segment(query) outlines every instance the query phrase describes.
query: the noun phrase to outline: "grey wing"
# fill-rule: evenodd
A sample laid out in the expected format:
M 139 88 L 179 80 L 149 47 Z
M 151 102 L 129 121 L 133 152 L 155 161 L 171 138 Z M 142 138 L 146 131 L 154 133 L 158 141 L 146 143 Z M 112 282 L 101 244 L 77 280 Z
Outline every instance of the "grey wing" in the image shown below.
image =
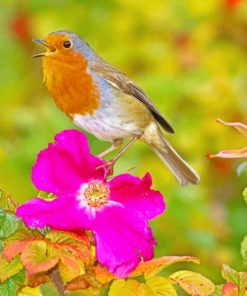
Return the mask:
M 170 124 L 161 113 L 153 104 L 144 91 L 140 88 L 124 74 L 104 61 L 100 57 L 96 64 L 92 65 L 91 68 L 96 74 L 102 77 L 115 87 L 121 89 L 125 93 L 130 95 L 136 98 L 144 104 L 151 112 L 154 117 L 162 127 L 165 130 L 170 133 L 174 133 L 174 130 Z

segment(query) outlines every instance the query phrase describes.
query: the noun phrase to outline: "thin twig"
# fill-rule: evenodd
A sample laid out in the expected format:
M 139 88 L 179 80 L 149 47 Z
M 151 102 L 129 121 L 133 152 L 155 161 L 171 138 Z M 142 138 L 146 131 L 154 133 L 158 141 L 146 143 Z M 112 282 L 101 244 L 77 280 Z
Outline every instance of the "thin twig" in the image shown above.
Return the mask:
M 58 269 L 58 267 L 55 267 L 52 271 L 50 275 L 50 277 L 56 288 L 58 292 L 58 295 L 61 296 L 65 296 L 64 289 L 64 287 L 60 273 Z

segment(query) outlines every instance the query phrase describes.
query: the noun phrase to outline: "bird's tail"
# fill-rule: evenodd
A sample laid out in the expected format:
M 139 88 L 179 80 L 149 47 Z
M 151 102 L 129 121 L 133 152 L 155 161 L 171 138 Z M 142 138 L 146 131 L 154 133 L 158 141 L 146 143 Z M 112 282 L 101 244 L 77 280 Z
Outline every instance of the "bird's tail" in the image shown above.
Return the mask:
M 181 185 L 184 186 L 188 185 L 189 183 L 193 184 L 197 184 L 199 182 L 200 178 L 198 173 L 182 159 L 171 145 L 166 139 L 161 132 L 160 130 L 159 132 L 159 143 L 157 144 L 151 144 L 151 148 L 168 167 Z

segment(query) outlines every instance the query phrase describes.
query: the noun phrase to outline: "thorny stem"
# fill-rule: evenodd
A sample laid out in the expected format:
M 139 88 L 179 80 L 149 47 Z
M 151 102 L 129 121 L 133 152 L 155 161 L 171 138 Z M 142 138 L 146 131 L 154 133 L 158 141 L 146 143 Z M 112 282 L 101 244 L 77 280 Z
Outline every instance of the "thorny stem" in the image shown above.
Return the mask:
M 60 273 L 58 269 L 58 267 L 55 267 L 52 271 L 50 275 L 51 280 L 54 284 L 57 290 L 59 296 L 65 296 L 64 289 L 64 287 Z

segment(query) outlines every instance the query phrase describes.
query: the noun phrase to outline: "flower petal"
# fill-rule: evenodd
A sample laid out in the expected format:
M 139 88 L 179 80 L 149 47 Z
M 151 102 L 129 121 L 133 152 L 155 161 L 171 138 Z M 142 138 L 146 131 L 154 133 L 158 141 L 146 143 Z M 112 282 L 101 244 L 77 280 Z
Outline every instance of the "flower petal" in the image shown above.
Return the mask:
M 216 121 L 224 125 L 229 126 L 233 126 L 235 128 L 241 133 L 245 136 L 247 137 L 247 125 L 244 124 L 240 122 L 226 122 L 218 118 Z
M 123 174 L 118 176 L 114 178 L 109 182 L 109 186 L 111 193 L 111 199 L 120 203 L 125 207 L 127 211 L 134 211 L 139 212 L 139 214 L 147 219 L 151 219 L 162 213 L 165 209 L 165 203 L 162 194 L 158 191 L 153 190 L 150 188 L 152 184 L 152 180 L 151 176 L 148 172 L 142 179 L 128 174 Z
M 45 226 L 51 227 L 55 229 L 64 230 L 73 230 L 84 229 L 86 230 L 90 228 L 92 221 L 92 216 L 90 211 L 85 207 L 80 207 L 79 200 L 78 202 L 74 196 L 66 196 L 62 197 L 56 198 L 50 201 L 38 198 L 34 198 L 27 202 L 21 205 L 17 208 L 16 215 L 23 219 L 26 225 L 32 228 L 41 228 Z
M 80 187 L 83 182 L 87 182 L 91 178 L 100 179 L 104 178 L 104 169 L 96 170 L 96 167 L 104 163 L 104 161 L 90 154 L 88 142 L 86 137 L 82 132 L 75 130 L 66 130 L 55 135 L 55 144 L 49 144 L 47 148 L 41 151 L 38 156 L 32 171 L 32 180 L 34 184 L 38 189 L 58 195 L 64 195 L 76 192 Z
M 220 157 L 221 158 L 240 158 L 247 157 L 247 147 L 246 147 L 242 149 L 232 150 L 228 150 L 220 151 L 219 153 L 215 154 L 208 154 L 207 157 L 212 158 Z
M 153 246 L 155 243 L 151 230 L 146 221 L 133 213 L 128 211 L 120 206 L 113 205 L 96 212 L 96 216 L 93 222 L 92 228 L 96 243 L 96 252 L 98 260 L 100 263 L 108 267 L 109 271 L 120 277 L 125 277 L 139 264 L 142 259 L 145 261 L 150 260 L 154 256 Z

